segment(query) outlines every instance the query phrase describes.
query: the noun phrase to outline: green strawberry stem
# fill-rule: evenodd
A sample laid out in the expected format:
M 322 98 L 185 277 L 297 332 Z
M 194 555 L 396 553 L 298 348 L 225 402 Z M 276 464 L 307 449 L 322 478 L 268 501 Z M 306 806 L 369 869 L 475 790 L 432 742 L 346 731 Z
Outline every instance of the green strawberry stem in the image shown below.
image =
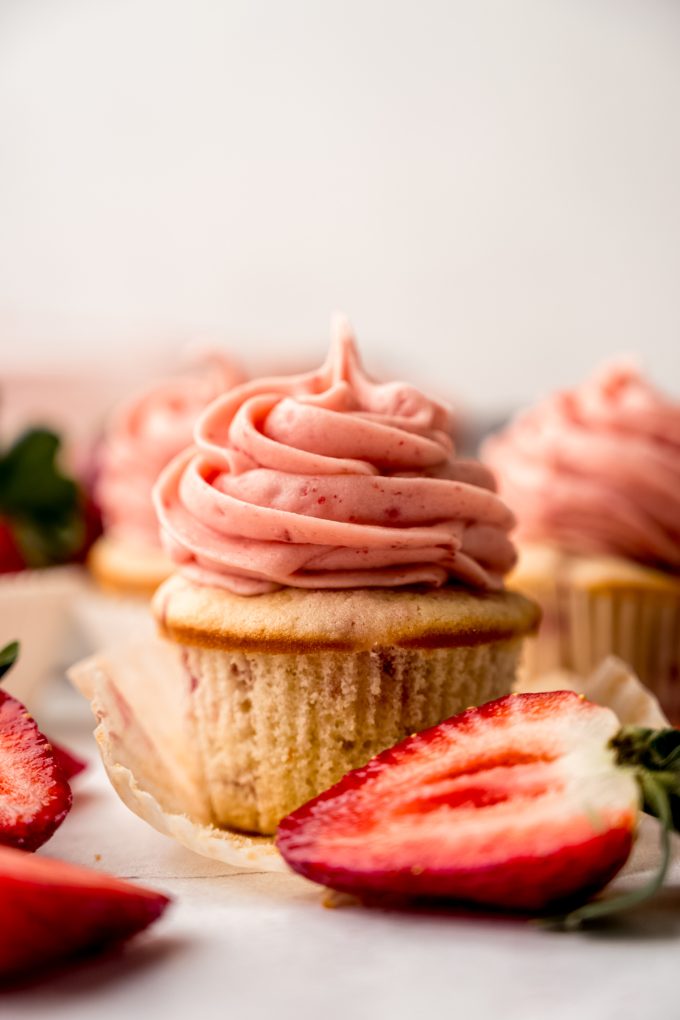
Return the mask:
M 10 670 L 18 658 L 20 646 L 18 641 L 13 641 L 0 650 L 0 679 Z
M 593 901 L 561 917 L 549 919 L 550 925 L 568 929 L 578 928 L 583 922 L 601 918 L 632 908 L 654 896 L 663 885 L 671 860 L 671 831 L 680 831 L 680 731 L 672 728 L 657 730 L 629 726 L 622 729 L 611 741 L 619 765 L 633 770 L 640 789 L 643 810 L 660 821 L 660 843 L 661 859 L 658 870 L 648 882 L 639 888 L 615 897 Z

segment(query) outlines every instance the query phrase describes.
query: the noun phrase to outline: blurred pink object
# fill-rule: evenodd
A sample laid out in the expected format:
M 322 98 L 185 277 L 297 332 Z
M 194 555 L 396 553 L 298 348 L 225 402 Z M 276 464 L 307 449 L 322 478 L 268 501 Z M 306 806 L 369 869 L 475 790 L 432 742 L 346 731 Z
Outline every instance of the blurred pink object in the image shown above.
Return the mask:
M 241 370 L 223 352 L 193 347 L 191 354 L 193 364 L 175 376 L 159 381 L 132 396 L 116 410 L 110 420 L 101 446 L 99 468 L 95 491 L 102 513 L 105 531 L 109 534 L 143 545 L 159 546 L 158 525 L 151 498 L 152 487 L 162 469 L 179 453 L 192 444 L 194 423 L 208 403 L 246 379 Z

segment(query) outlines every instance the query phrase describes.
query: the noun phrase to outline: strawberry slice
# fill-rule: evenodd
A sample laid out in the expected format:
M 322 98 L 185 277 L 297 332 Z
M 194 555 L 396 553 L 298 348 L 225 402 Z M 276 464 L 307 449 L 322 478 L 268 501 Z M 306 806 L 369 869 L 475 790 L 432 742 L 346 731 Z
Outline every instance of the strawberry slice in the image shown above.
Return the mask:
M 66 777 L 56 761 L 50 744 L 22 704 L 0 688 L 0 844 L 34 851 L 47 840 L 61 823 L 70 809 L 72 801 L 71 791 Z
M 53 755 L 58 766 L 67 780 L 70 780 L 82 772 L 87 768 L 87 762 L 77 756 L 72 752 L 63 746 L 53 741 L 50 741 Z
M 471 709 L 384 752 L 284 819 L 279 826 L 276 845 L 292 869 L 318 883 L 365 897 L 388 895 L 447 899 L 490 907 L 535 913 L 581 901 L 603 888 L 622 867 L 630 853 L 642 796 L 632 763 L 622 766 L 612 743 L 620 728 L 614 713 L 566 691 L 546 694 L 511 695 L 481 707 Z
M 22 975 L 36 975 L 51 965 L 125 940 L 141 931 L 162 915 L 170 900 L 166 896 L 98 872 L 44 857 L 0 847 L 0 978 L 5 979 Z

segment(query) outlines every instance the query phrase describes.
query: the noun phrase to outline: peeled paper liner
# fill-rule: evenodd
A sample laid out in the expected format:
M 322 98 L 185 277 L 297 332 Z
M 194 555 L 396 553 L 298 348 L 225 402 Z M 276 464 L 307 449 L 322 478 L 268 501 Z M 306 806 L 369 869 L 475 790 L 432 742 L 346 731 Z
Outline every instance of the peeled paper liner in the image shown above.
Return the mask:
M 238 868 L 265 871 L 287 871 L 271 837 L 253 836 L 212 825 L 198 757 L 193 741 L 189 703 L 189 679 L 182 663 L 182 649 L 154 635 L 136 639 L 99 653 L 71 667 L 69 678 L 90 702 L 97 722 L 95 735 L 106 771 L 121 800 L 138 816 L 191 851 Z M 612 709 L 623 723 L 655 727 L 668 725 L 658 703 L 622 661 L 608 657 L 592 675 L 584 680 L 572 674 L 552 674 L 521 690 L 559 690 L 570 689 Z M 637 860 L 626 868 L 627 875 L 646 869 L 656 851 L 643 824 Z
M 288 871 L 270 837 L 250 835 L 212 825 L 208 803 L 201 779 L 200 761 L 194 749 L 188 707 L 188 678 L 182 665 L 180 648 L 151 636 L 106 650 L 75 665 L 69 671 L 69 679 L 89 700 L 97 722 L 95 734 L 104 766 L 114 788 L 124 803 L 136 814 L 160 832 L 173 838 L 191 851 L 238 868 L 262 871 Z

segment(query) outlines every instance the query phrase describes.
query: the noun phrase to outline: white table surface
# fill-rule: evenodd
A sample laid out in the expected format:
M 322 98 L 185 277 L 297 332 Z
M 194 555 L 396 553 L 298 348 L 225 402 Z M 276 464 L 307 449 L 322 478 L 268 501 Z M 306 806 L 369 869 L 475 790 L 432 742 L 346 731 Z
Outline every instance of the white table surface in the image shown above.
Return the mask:
M 513 1020 L 634 1020 L 655 1013 L 669 1020 L 680 1017 L 680 997 L 677 993 L 680 953 L 680 876 L 653 902 L 598 930 L 568 934 L 546 931 L 527 923 L 437 914 L 384 912 L 353 906 L 323 908 L 324 891 L 293 875 L 239 872 L 217 863 L 198 858 L 148 827 L 118 801 L 97 761 L 89 707 L 63 685 L 38 717 L 50 734 L 91 758 L 90 770 L 75 781 L 75 807 L 43 852 L 158 887 L 175 900 L 163 919 L 122 951 L 67 969 L 37 985 L 0 993 L 0 1017 L 41 1017 L 98 1020 L 155 1017 L 238 1018 L 293 1017 L 305 1020 L 344 1018 L 409 1018 L 435 1016 Z

